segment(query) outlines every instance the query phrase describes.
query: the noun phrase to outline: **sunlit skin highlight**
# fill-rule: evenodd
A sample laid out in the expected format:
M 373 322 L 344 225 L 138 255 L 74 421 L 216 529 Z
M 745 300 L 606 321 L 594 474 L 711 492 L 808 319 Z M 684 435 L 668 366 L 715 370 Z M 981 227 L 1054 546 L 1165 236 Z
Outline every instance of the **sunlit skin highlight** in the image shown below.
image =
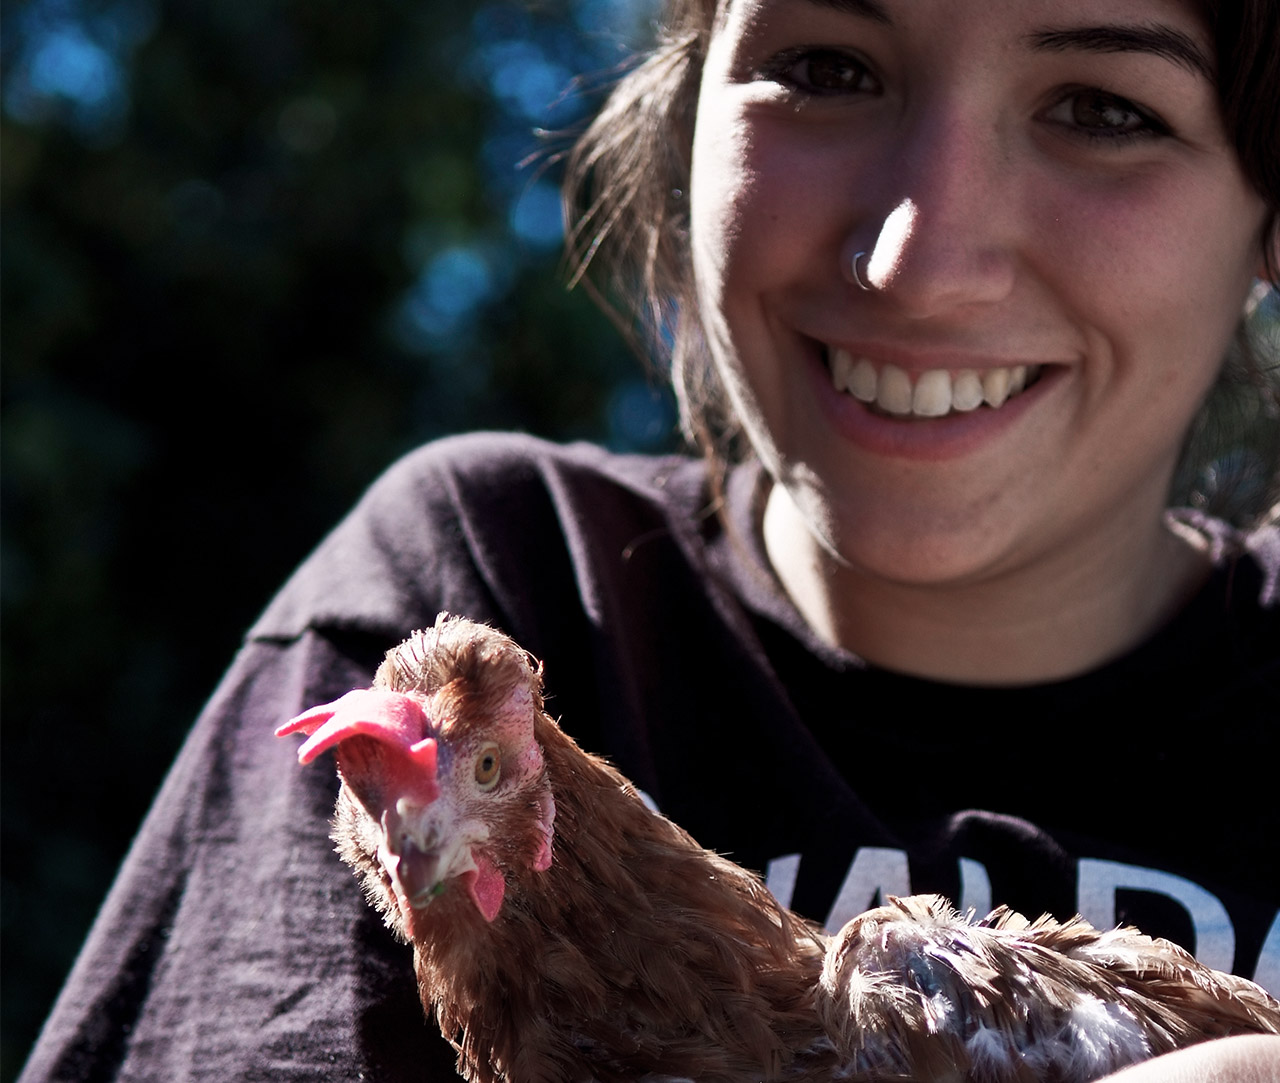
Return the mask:
M 1210 45 L 1190 6 L 1163 0 L 1075 4 L 933 0 L 752 0 L 729 6 L 712 39 L 700 91 L 691 182 L 694 273 L 711 352 L 757 453 L 775 480 L 763 523 L 766 551 L 785 589 L 820 635 L 884 666 L 936 678 L 994 684 L 1053 679 L 1090 669 L 1136 643 L 1176 611 L 1207 574 L 1207 560 L 1163 528 L 1164 503 L 1183 437 L 1221 365 L 1261 259 L 1264 201 L 1247 185 L 1223 130 L 1208 69 Z M 835 346 L 909 372 L 1041 364 L 1044 377 L 1005 407 L 930 420 L 885 418 L 830 387 L 826 357 Z M 860 289 L 849 268 L 858 251 L 867 251 L 871 291 Z

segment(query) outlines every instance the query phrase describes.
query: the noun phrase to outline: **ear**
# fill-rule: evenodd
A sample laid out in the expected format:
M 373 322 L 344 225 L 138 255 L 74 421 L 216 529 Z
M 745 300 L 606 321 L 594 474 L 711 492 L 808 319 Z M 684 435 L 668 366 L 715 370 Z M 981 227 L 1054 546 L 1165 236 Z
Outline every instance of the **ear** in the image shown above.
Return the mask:
M 532 866 L 535 871 L 544 871 L 552 865 L 553 826 L 555 813 L 554 797 L 548 787 L 539 797 L 539 818 L 536 824 L 541 831 L 541 842 Z

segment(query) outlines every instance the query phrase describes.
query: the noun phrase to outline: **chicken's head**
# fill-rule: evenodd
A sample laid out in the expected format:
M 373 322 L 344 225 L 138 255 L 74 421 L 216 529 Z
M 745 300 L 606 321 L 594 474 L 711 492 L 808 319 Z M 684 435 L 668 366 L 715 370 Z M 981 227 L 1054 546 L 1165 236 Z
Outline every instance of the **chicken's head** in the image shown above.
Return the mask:
M 426 930 L 430 908 L 457 907 L 460 889 L 487 922 L 498 916 L 510 877 L 551 867 L 554 802 L 535 728 L 542 709 L 540 670 L 512 640 L 488 627 L 442 614 L 434 628 L 419 632 L 388 654 L 371 689 L 358 690 L 301 714 L 277 730 L 278 737 L 301 731 L 309 736 L 297 754 L 304 765 L 334 747 L 342 783 L 334 820 L 334 837 L 343 858 L 364 876 L 366 890 L 392 927 L 413 939 Z

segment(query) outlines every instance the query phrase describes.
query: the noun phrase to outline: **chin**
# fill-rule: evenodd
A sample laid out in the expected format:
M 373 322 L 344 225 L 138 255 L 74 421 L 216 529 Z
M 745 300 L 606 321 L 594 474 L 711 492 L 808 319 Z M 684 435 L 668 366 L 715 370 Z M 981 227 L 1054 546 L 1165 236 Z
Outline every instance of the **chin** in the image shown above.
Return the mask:
M 840 563 L 854 573 L 897 584 L 926 587 L 975 584 L 1014 565 L 1017 540 L 991 520 L 996 517 L 977 515 L 972 505 L 952 509 L 902 510 L 886 507 L 880 502 L 872 502 L 872 508 L 856 515 L 845 514 L 833 520 L 839 525 L 830 541 Z
M 867 541 L 862 539 L 844 544 L 840 555 L 842 560 L 854 574 L 901 586 L 926 588 L 970 585 L 980 582 L 995 572 L 998 562 L 983 559 L 971 550 L 957 547 L 951 539 L 924 539 L 916 536 L 907 541 Z

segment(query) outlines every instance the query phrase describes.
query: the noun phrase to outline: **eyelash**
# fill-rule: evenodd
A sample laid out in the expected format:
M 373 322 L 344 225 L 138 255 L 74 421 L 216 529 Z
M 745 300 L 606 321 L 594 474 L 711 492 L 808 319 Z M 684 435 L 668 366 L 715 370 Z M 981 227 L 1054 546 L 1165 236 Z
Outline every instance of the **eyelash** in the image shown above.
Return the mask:
M 1095 87 L 1081 86 L 1072 88 L 1040 115 L 1089 143 L 1117 147 L 1135 141 L 1172 135 L 1170 127 L 1156 115 L 1121 96 Z M 758 78 L 776 81 L 798 95 L 809 97 L 831 97 L 876 93 L 880 88 L 868 65 L 853 54 L 839 49 L 819 46 L 799 46 L 783 51 L 772 58 L 758 71 Z M 1078 104 L 1090 98 L 1098 115 L 1112 110 L 1136 119 L 1139 123 L 1133 127 L 1083 125 L 1076 120 L 1053 120 L 1052 113 L 1074 102 Z M 812 67 L 817 62 L 831 63 L 850 74 L 840 85 L 822 86 L 814 82 Z M 797 73 L 802 64 L 808 66 L 804 77 Z
M 1092 143 L 1107 143 L 1116 146 L 1136 141 L 1163 137 L 1172 134 L 1170 127 L 1153 113 L 1118 95 L 1092 87 L 1073 88 L 1041 115 L 1067 129 L 1074 135 Z M 1116 112 L 1127 115 L 1125 119 L 1136 118 L 1138 125 L 1129 127 L 1111 126 L 1088 126 L 1080 124 L 1075 116 L 1070 120 L 1055 120 L 1051 114 L 1073 102 L 1077 105 L 1090 98 L 1097 113 Z
M 866 64 L 852 54 L 833 48 L 810 46 L 800 46 L 779 53 L 762 66 L 758 74 L 759 78 L 775 81 L 799 94 L 813 97 L 836 96 L 871 92 L 879 88 Z M 795 70 L 802 64 L 812 65 L 817 61 L 833 62 L 851 72 L 855 82 L 837 86 L 820 86 L 813 83 L 811 66 L 808 79 L 797 75 Z M 876 84 L 868 89 L 861 85 L 869 79 Z

